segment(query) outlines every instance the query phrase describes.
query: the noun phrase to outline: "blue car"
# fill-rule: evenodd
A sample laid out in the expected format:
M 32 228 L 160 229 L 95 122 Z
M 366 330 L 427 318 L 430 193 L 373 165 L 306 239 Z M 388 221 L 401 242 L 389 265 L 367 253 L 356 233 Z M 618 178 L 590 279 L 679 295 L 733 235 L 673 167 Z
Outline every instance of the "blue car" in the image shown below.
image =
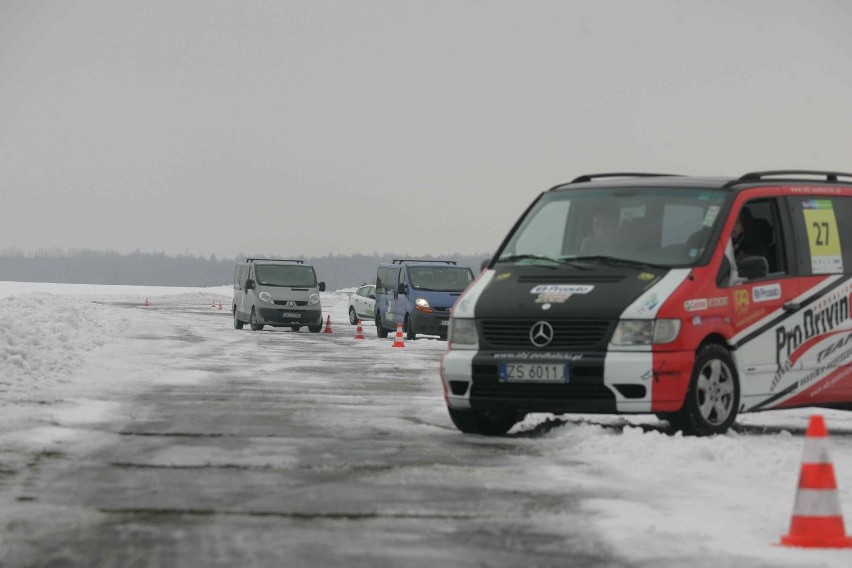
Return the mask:
M 387 337 L 390 331 L 395 331 L 400 322 L 408 340 L 414 340 L 417 334 L 436 335 L 446 340 L 450 313 L 456 300 L 473 280 L 473 273 L 469 267 L 457 266 L 457 262 L 444 260 L 436 261 L 395 259 L 392 263 L 382 263 L 378 268 L 375 293 L 375 320 L 378 337 Z

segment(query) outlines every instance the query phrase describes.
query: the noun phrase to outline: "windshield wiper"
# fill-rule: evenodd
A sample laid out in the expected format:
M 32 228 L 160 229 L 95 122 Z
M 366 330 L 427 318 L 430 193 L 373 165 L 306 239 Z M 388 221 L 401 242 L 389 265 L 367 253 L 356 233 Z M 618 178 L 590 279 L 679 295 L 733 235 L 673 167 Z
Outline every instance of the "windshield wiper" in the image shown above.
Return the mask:
M 649 267 L 663 269 L 670 268 L 664 265 L 609 256 L 601 255 L 591 255 L 587 256 L 564 257 L 559 260 L 562 262 L 568 262 L 572 263 L 577 262 L 594 262 L 620 264 L 627 265 Z
M 556 264 L 560 261 L 553 258 L 546 256 L 541 255 L 525 254 L 514 254 L 516 255 L 511 255 L 499 257 L 497 260 L 498 263 L 503 262 L 514 262 L 522 260 L 541 260 Z

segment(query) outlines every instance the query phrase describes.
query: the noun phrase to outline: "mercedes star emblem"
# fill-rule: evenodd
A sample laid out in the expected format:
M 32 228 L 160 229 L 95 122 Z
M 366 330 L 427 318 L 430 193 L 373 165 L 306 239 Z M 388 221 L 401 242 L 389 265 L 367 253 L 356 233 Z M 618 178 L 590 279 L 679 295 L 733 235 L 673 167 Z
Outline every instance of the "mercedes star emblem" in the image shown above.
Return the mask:
M 553 340 L 554 334 L 553 326 L 545 321 L 539 321 L 532 326 L 530 332 L 530 339 L 532 344 L 537 347 L 545 347 Z

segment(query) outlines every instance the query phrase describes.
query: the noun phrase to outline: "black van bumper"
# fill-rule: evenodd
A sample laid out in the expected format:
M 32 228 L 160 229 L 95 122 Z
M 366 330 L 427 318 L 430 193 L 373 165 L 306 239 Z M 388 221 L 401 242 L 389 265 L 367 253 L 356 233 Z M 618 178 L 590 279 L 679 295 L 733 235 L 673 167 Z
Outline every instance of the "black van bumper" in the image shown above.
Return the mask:
M 438 335 L 442 337 L 446 337 L 449 329 L 449 313 L 427 313 L 415 311 L 409 315 L 413 333 L 428 335 Z
M 322 314 L 320 309 L 302 310 L 271 308 L 258 308 L 258 314 L 262 324 L 272 326 L 284 326 L 299 325 L 303 326 L 312 325 L 318 325 L 322 323 Z

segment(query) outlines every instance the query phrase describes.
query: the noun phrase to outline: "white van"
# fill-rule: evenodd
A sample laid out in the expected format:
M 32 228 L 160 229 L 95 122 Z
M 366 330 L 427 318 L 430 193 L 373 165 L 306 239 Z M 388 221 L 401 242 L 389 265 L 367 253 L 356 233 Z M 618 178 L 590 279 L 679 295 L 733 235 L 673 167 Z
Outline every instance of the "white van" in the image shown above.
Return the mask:
M 303 326 L 307 326 L 310 331 L 316 333 L 322 330 L 322 312 L 319 292 L 325 291 L 325 282 L 317 282 L 314 267 L 301 260 L 287 260 L 252 258 L 247 258 L 245 262 L 237 263 L 234 280 L 234 298 L 232 308 L 235 329 L 241 329 L 245 323 L 249 323 L 252 330 L 259 331 L 267 325 L 275 327 L 288 327 L 297 332 Z

